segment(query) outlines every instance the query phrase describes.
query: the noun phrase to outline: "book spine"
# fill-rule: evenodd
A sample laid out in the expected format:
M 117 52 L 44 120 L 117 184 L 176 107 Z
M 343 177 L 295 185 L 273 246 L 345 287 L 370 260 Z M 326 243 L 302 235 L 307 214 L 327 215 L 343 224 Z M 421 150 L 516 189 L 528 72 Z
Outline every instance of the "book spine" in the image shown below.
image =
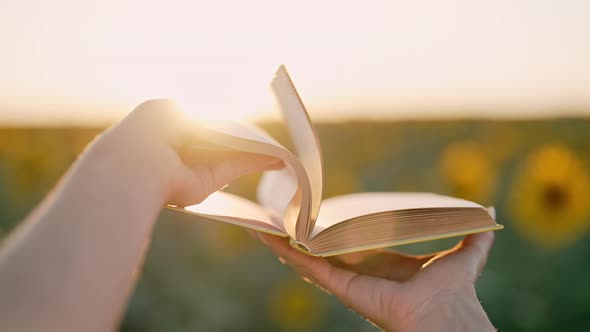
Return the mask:
M 317 255 L 312 253 L 308 246 L 307 246 L 303 243 L 292 238 L 289 239 L 289 244 L 295 249 L 307 255 L 314 256 L 319 256 Z

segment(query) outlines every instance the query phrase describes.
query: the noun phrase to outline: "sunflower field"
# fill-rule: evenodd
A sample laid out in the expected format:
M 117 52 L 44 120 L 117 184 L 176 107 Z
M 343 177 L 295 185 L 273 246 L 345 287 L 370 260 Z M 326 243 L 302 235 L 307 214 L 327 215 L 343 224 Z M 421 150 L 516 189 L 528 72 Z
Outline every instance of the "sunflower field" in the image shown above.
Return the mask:
M 485 271 L 477 285 L 479 297 L 495 326 L 502 331 L 586 330 L 590 322 L 590 126 L 589 119 L 548 119 L 544 120 L 493 121 L 483 120 L 322 123 L 317 125 L 325 160 L 325 197 L 364 191 L 428 191 L 465 198 L 496 209 L 498 222 L 506 227 L 498 233 Z M 120 329 L 125 331 L 376 331 L 374 327 L 327 294 L 303 281 L 239 227 L 203 220 L 169 211 L 162 211 L 139 282 Z M 5 237 L 51 189 L 80 152 L 102 128 L 12 128 L 0 128 L 0 240 Z M 228 190 L 254 200 L 258 176 L 248 176 L 230 185 Z M 459 238 L 396 248 L 406 252 L 423 253 L 452 246 Z M 277 123 L 262 123 L 263 127 L 288 146 L 285 129 Z

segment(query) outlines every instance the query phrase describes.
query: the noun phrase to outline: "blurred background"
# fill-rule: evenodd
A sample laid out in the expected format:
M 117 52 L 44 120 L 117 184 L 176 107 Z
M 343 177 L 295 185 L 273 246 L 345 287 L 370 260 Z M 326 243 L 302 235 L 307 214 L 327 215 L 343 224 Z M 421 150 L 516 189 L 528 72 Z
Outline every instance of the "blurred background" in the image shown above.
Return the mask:
M 50 190 L 83 148 L 104 128 L 121 118 L 143 99 L 174 97 L 195 117 L 210 120 L 239 119 L 257 122 L 279 140 L 289 145 L 279 114 L 273 109 L 268 84 L 278 64 L 285 62 L 316 125 L 322 145 L 326 169 L 326 197 L 360 191 L 427 191 L 453 195 L 496 207 L 498 222 L 504 224 L 477 288 L 480 299 L 497 329 L 508 331 L 584 330 L 590 322 L 590 171 L 590 4 L 585 1 L 464 1 L 438 2 L 366 1 L 360 6 L 339 2 L 305 2 L 251 1 L 247 2 L 53 1 L 22 1 L 3 4 L 0 17 L 0 239 L 6 236 Z M 160 217 L 140 280 L 122 324 L 121 331 L 375 331 L 371 325 L 327 295 L 300 279 L 240 228 L 165 211 Z M 254 200 L 258 175 L 240 179 L 227 189 Z M 405 252 L 422 253 L 453 246 L 459 239 L 396 248 Z

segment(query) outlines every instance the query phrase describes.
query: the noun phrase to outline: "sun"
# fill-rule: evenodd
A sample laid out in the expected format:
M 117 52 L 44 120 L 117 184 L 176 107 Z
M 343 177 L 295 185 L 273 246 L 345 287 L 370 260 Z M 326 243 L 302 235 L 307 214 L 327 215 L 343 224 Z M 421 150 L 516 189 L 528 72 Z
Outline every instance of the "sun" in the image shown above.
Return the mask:
M 211 122 L 215 123 L 228 121 L 237 122 L 251 121 L 273 117 L 274 107 L 274 101 L 270 89 L 270 82 L 275 71 L 268 63 L 263 66 L 252 65 L 248 67 L 233 65 L 219 66 L 198 72 L 193 75 L 176 75 L 173 83 L 168 84 L 165 89 L 171 98 L 175 99 L 181 108 L 196 120 L 204 123 Z
M 208 124 L 214 124 L 222 122 L 234 121 L 239 122 L 245 122 L 250 121 L 258 116 L 262 111 L 255 106 L 243 104 L 239 104 L 226 100 L 221 99 L 217 100 L 207 100 L 189 97 L 190 98 L 175 98 L 183 111 L 188 114 L 194 119 L 201 123 Z

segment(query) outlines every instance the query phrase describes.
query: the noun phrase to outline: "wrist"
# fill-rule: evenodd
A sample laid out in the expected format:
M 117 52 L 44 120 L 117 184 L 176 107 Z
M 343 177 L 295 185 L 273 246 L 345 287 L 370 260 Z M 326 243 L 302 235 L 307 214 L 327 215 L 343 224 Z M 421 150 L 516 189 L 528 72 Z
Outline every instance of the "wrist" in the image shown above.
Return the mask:
M 449 291 L 448 295 L 441 293 L 436 296 L 436 300 L 432 300 L 416 310 L 414 315 L 410 318 L 408 324 L 401 330 L 414 332 L 433 331 L 486 331 L 495 332 L 496 330 L 491 323 L 478 299 L 474 288 L 470 287 L 465 289 Z
M 108 130 L 95 140 L 83 154 L 79 161 L 79 168 L 89 176 L 105 183 L 111 188 L 111 193 L 118 193 L 126 200 L 136 198 L 140 201 L 149 202 L 155 204 L 154 208 L 160 209 L 167 202 L 169 182 L 167 175 L 171 173 L 164 160 L 157 160 L 158 145 L 138 137 L 132 137 L 123 132 L 119 132 L 116 127 Z M 145 209 L 150 205 L 142 204 Z

